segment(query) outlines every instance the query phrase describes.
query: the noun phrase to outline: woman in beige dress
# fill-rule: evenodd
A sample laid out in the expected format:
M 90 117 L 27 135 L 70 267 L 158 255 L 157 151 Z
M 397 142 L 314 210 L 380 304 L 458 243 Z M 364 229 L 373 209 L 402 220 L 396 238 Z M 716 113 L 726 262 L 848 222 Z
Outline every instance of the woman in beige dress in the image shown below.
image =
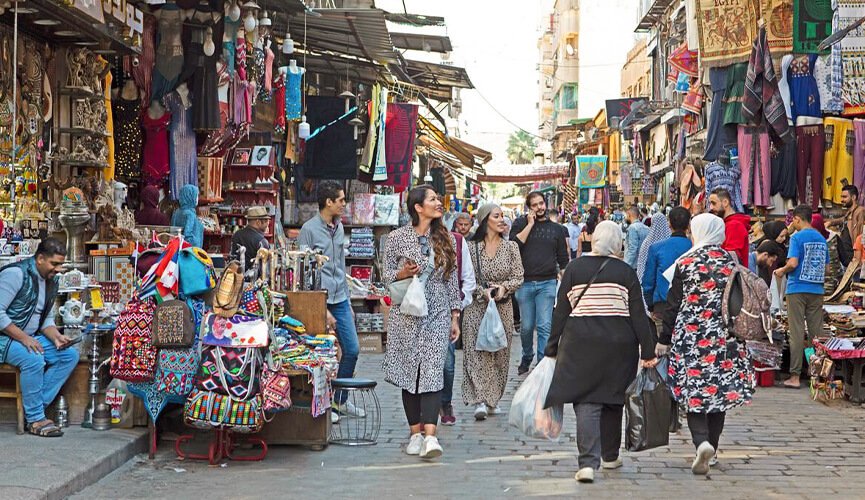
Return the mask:
M 470 253 L 478 284 L 473 301 L 463 312 L 464 375 L 462 388 L 464 403 L 475 406 L 474 416 L 478 420 L 484 420 L 487 416 L 499 413 L 498 403 L 502 396 L 507 382 L 510 359 L 511 340 L 514 334 L 513 309 L 509 298 L 523 284 L 523 268 L 518 246 L 515 242 L 506 240 L 503 235 L 508 228 L 501 208 L 493 204 L 488 204 L 481 207 L 476 214 L 479 225 L 469 245 Z M 504 326 L 509 346 L 497 352 L 475 351 L 480 325 L 491 296 L 497 303 L 498 311 Z

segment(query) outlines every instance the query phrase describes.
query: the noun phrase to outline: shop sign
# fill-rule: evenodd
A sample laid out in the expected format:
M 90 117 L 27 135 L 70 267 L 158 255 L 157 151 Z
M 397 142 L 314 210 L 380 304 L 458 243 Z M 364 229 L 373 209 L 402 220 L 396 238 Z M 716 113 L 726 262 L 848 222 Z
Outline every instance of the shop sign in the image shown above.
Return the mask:
M 74 0 L 74 7 L 80 11 L 88 15 L 100 23 L 106 23 L 106 17 L 111 21 L 116 20 L 130 29 L 129 36 L 136 40 L 136 34 L 143 35 L 143 25 L 144 15 L 142 11 L 136 7 L 131 1 L 123 0 Z
M 649 100 L 646 98 L 643 97 L 639 98 L 626 98 L 606 100 L 605 103 L 605 107 L 607 119 L 607 126 L 611 128 L 611 119 L 615 117 L 618 118 L 619 122 L 629 114 L 634 104 Z

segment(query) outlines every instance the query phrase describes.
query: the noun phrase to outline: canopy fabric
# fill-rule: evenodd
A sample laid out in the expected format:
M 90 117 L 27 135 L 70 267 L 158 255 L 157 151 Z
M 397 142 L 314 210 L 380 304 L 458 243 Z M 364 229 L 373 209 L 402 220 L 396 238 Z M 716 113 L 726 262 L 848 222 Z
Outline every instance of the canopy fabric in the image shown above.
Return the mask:
M 455 169 L 473 173 L 483 173 L 483 165 L 491 160 L 492 155 L 488 152 L 459 139 L 448 136 L 427 119 L 421 116 L 418 123 L 419 139 L 420 143 L 426 147 L 430 156 Z
M 532 164 L 526 165 L 511 165 L 505 164 L 485 167 L 486 174 L 478 176 L 477 181 L 483 182 L 524 183 L 567 178 L 568 171 L 568 163 L 561 163 L 559 164 L 537 165 Z

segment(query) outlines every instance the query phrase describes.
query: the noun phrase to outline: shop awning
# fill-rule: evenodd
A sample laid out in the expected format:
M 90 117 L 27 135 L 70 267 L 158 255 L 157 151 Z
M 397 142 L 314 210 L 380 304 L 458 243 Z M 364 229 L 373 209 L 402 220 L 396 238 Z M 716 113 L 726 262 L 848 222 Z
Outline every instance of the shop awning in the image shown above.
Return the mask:
M 402 49 L 441 53 L 451 52 L 453 49 L 450 38 L 446 36 L 428 35 L 413 33 L 398 33 L 392 32 L 390 35 L 395 48 Z
M 297 47 L 312 54 L 330 55 L 335 54 L 343 54 L 348 58 L 381 64 L 393 63 L 397 61 L 392 42 L 386 24 L 384 11 L 377 9 L 314 9 L 314 15 L 295 15 L 289 18 L 289 30 Z M 273 32 L 279 35 L 285 33 L 285 19 L 277 15 L 273 22 Z M 307 44 L 304 48 L 304 31 Z
M 644 14 L 634 31 L 639 33 L 642 32 L 647 32 L 660 21 L 668 7 L 672 4 L 674 0 L 653 0 L 651 4 Z
M 422 145 L 427 147 L 431 157 L 459 170 L 464 169 L 469 172 L 478 173 L 484 173 L 483 166 L 492 159 L 491 153 L 459 139 L 447 135 L 425 118 L 421 116 L 418 124 L 419 140 Z
M 451 89 L 456 88 L 470 89 L 474 88 L 465 69 L 458 67 L 405 59 L 401 58 L 401 64 L 392 66 L 392 71 L 397 77 L 421 88 L 426 97 L 440 101 L 450 101 L 453 93 Z
M 385 16 L 388 22 L 418 27 L 441 26 L 445 26 L 445 17 L 416 14 L 390 13 L 385 11 Z
M 537 165 L 532 164 L 526 165 L 510 165 L 506 164 L 490 165 L 485 168 L 487 174 L 478 176 L 477 181 L 482 182 L 521 183 L 567 178 L 568 172 L 568 163 L 557 163 L 559 164 Z

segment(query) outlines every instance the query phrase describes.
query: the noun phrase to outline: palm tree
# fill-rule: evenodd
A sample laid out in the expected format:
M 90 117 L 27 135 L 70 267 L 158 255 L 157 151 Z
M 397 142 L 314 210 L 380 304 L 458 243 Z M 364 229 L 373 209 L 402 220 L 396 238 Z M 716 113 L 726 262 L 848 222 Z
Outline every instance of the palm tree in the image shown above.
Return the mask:
M 533 136 L 527 132 L 520 130 L 513 133 L 509 136 L 506 154 L 511 164 L 531 164 L 534 157 L 536 144 Z

